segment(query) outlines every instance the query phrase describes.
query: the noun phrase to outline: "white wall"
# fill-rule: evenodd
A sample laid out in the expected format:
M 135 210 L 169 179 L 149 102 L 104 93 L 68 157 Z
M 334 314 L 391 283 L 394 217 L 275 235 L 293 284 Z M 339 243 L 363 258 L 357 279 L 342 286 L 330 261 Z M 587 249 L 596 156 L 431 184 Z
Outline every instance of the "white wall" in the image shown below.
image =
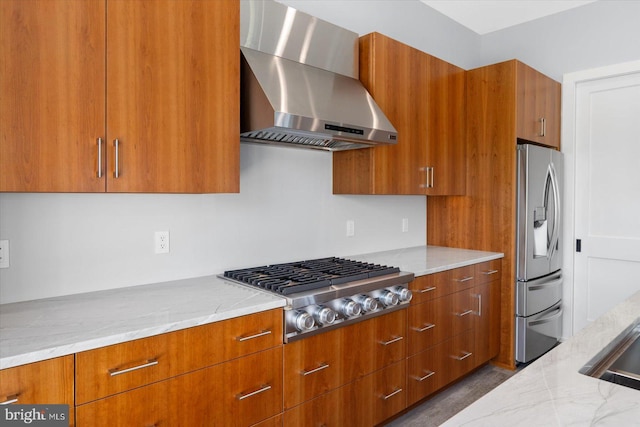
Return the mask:
M 4 303 L 219 273 L 230 268 L 337 255 L 342 256 L 426 244 L 426 204 L 423 196 L 332 196 L 332 157 L 330 153 L 269 146 L 241 145 L 241 194 L 207 195 L 95 194 L 0 194 L 0 238 L 11 240 L 11 268 L 0 270 L 0 302 Z M 154 231 L 170 230 L 171 253 L 158 255 L 154 254 Z M 356 236 L 346 238 L 346 219 L 355 220 Z M 401 233 L 401 218 L 409 218 L 409 233 Z

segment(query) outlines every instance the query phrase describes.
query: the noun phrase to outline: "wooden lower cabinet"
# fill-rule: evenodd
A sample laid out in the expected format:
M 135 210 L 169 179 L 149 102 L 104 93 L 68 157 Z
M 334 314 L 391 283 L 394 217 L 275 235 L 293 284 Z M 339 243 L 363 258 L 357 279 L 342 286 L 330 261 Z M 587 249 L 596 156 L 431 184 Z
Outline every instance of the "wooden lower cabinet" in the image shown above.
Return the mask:
M 61 357 L 5 369 L 0 371 L 0 404 L 4 405 L 15 404 L 69 404 L 69 425 L 74 426 L 74 385 L 73 374 L 74 368 L 73 355 Z
M 282 412 L 282 347 L 275 348 L 145 386 L 76 407 L 77 426 L 189 426 L 249 426 L 270 418 Z
M 406 361 L 402 361 L 378 371 L 373 374 L 374 381 L 374 385 L 373 389 L 369 389 L 369 399 L 372 404 L 366 412 L 373 410 L 373 421 L 370 425 L 376 425 L 405 409 L 407 404 L 407 388 L 406 383 L 407 379 L 406 370 Z

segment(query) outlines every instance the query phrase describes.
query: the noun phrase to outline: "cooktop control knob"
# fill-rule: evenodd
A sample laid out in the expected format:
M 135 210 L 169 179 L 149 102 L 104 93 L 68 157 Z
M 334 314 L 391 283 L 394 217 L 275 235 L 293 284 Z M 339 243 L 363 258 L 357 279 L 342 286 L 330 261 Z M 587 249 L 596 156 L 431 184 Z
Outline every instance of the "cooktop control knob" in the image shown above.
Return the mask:
M 412 291 L 409 289 L 401 286 L 397 286 L 393 288 L 393 291 L 397 294 L 400 301 L 401 302 L 407 302 L 411 300 L 412 298 Z
M 350 299 L 346 299 L 343 301 L 342 308 L 342 313 L 346 318 L 356 316 L 361 314 L 362 309 L 360 305 L 356 302 Z
M 314 324 L 314 320 L 312 316 L 308 313 L 303 311 L 301 311 L 296 314 L 295 319 L 295 326 L 298 331 L 302 332 L 313 328 Z
M 395 293 L 388 290 L 386 290 L 380 295 L 379 300 L 384 306 L 388 306 L 397 305 L 399 302 L 399 296 Z
M 315 319 L 319 324 L 324 325 L 332 324 L 336 319 L 336 314 L 331 308 L 319 306 L 314 314 Z
M 368 312 L 374 311 L 379 308 L 379 304 L 377 300 L 375 298 L 362 294 L 364 295 L 359 295 L 354 298 L 361 306 L 363 310 L 363 311 Z

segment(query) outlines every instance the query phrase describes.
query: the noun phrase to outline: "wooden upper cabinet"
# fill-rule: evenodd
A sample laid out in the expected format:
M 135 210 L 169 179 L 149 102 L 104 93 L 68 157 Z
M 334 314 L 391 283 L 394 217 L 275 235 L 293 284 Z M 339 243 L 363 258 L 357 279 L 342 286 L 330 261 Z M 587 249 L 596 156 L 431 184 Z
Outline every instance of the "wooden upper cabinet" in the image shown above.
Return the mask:
M 520 62 L 514 61 L 516 65 L 516 85 L 517 133 L 518 138 L 539 143 L 553 148 L 560 149 L 560 134 L 561 84 Z
M 334 153 L 333 182 L 335 194 L 407 194 L 426 195 L 465 194 L 465 128 L 462 121 L 464 114 L 465 76 L 463 70 L 404 44 L 377 33 L 372 33 L 360 38 L 360 79 L 398 132 L 398 144 L 391 146 L 381 146 L 369 149 L 353 150 Z
M 199 193 L 239 191 L 239 3 L 233 0 L 210 0 L 195 2 L 164 0 L 108 0 L 82 1 L 68 0 L 10 1 L 0 3 L 0 61 L 7 66 L 0 75 L 0 166 L 3 172 L 0 181 L 0 191 L 49 192 L 128 192 Z
M 51 192 L 105 192 L 105 179 L 98 177 L 98 137 L 104 137 L 105 119 L 105 54 L 105 1 L 1 0 L 0 6 L 0 130 L 0 191 Z

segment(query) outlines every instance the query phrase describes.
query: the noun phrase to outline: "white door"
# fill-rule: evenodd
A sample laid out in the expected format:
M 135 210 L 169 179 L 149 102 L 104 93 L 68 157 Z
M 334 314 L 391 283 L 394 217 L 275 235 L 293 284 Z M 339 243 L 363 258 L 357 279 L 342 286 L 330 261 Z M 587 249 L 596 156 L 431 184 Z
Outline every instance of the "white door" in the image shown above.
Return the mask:
M 581 252 L 576 252 L 574 260 L 574 333 L 640 289 L 640 72 L 580 82 L 576 85 L 575 142 L 575 238 L 581 240 Z

